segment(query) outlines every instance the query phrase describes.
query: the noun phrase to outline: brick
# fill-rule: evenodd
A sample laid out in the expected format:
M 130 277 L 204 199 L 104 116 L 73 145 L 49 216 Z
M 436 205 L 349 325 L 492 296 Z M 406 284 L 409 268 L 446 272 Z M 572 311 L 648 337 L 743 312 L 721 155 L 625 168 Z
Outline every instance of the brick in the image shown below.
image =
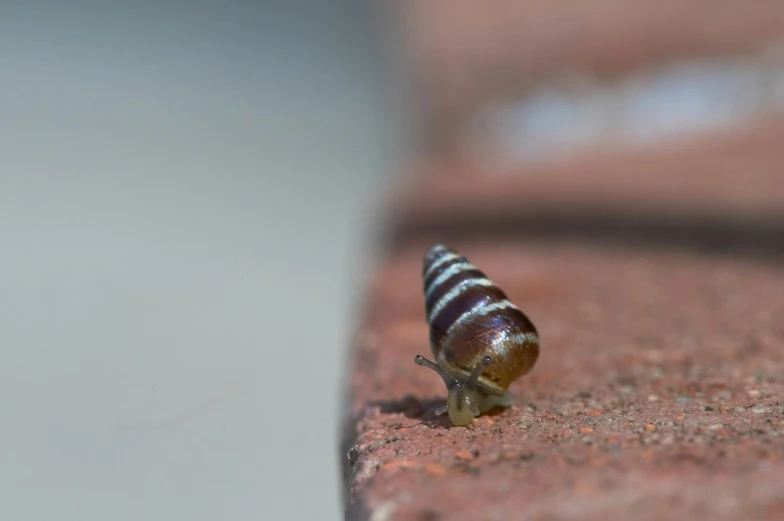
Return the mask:
M 411 245 L 392 254 L 372 284 L 363 324 L 357 336 L 354 368 L 350 376 L 346 443 L 354 457 L 346 463 L 348 509 L 357 520 L 385 508 L 383 519 L 522 519 L 578 518 L 583 519 L 625 519 L 632 510 L 637 518 L 781 519 L 784 505 L 784 271 L 775 267 L 684 253 L 625 250 L 610 251 L 572 245 L 504 243 L 453 245 L 489 274 L 535 322 L 542 336 L 542 357 L 532 373 L 511 386 L 517 405 L 476 420 L 469 428 L 457 428 L 432 413 L 444 400 L 443 384 L 428 371 L 413 365 L 414 354 L 428 352 L 420 282 L 420 258 L 424 244 Z M 386 472 L 398 466 L 406 471 Z
M 784 120 L 770 117 L 728 132 L 708 134 L 651 148 L 591 149 L 561 161 L 495 169 L 493 158 L 475 163 L 456 153 L 420 167 L 391 202 L 390 242 L 368 286 L 351 353 L 342 441 L 347 519 L 398 520 L 598 520 L 743 519 L 776 520 L 784 518 L 784 151 Z M 454 71 L 492 71 L 466 80 L 495 81 L 493 70 L 529 73 L 535 82 L 560 69 L 559 52 L 590 69 L 613 74 L 685 53 L 745 51 L 784 32 L 784 11 L 773 4 L 756 3 L 742 11 L 729 2 L 713 6 L 711 27 L 700 25 L 706 10 L 697 2 L 664 2 L 647 12 L 637 0 L 591 7 L 595 18 L 585 19 L 576 3 L 537 3 L 548 29 L 499 37 L 488 32 L 500 8 L 475 9 L 461 2 L 439 12 L 438 2 L 415 8 L 444 18 L 423 26 L 424 60 L 446 58 L 443 79 L 445 103 L 467 110 L 493 88 L 461 85 Z M 448 242 L 486 272 L 535 323 L 542 338 L 542 355 L 533 371 L 510 387 L 516 404 L 476 418 L 469 427 L 456 427 L 434 413 L 447 396 L 440 379 L 413 363 L 415 354 L 429 354 L 421 276 L 421 254 L 435 242 Z M 579 39 L 609 21 L 617 23 L 597 50 Z M 529 61 L 501 54 L 498 62 L 486 61 L 498 46 L 529 52 Z M 569 42 L 560 38 L 570 26 L 566 11 L 586 24 Z M 459 47 L 473 41 L 477 52 L 450 55 L 449 42 Z M 641 26 L 668 39 L 634 39 Z M 513 27 L 521 14 L 507 13 Z M 464 22 L 468 34 L 453 30 Z
M 648 242 L 698 249 L 724 250 L 779 257 L 784 256 L 784 148 L 784 119 L 773 118 L 737 132 L 711 134 L 652 149 L 593 150 L 563 161 L 522 166 L 500 172 L 491 167 L 448 160 L 420 166 L 416 177 L 390 200 L 398 220 L 392 235 L 395 242 L 428 235 L 446 240 L 508 237 L 512 239 L 546 238 L 620 242 Z

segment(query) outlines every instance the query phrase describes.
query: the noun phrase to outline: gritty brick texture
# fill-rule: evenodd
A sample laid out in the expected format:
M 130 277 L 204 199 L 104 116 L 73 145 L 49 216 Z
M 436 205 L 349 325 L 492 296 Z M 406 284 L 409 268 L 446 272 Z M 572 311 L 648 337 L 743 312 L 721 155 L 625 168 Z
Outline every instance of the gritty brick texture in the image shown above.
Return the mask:
M 533 371 L 510 387 L 517 404 L 477 418 L 470 427 L 454 427 L 433 412 L 445 399 L 444 385 L 433 373 L 413 364 L 415 354 L 429 354 L 421 288 L 421 255 L 435 239 L 422 237 L 397 248 L 383 264 L 368 291 L 363 323 L 357 334 L 352 370 L 349 374 L 343 451 L 348 519 L 397 520 L 506 520 L 581 519 L 585 520 L 784 519 L 784 270 L 773 264 L 637 246 L 594 247 L 541 240 L 462 241 L 451 244 L 489 275 L 535 323 L 541 335 L 542 354 Z

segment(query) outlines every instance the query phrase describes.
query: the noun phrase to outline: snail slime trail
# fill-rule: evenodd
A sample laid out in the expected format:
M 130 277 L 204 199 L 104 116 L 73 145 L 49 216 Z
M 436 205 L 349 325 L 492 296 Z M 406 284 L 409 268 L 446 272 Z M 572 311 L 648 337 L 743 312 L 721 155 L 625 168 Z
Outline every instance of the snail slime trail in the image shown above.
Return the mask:
M 426 320 L 429 326 L 431 350 L 435 361 L 429 360 L 420 355 L 415 356 L 415 364 L 430 368 L 439 374 L 446 384 L 448 395 L 446 404 L 435 411 L 438 416 L 446 412 L 454 425 L 469 425 L 476 416 L 497 406 L 509 404 L 507 390 L 511 383 L 531 370 L 539 357 L 539 337 L 535 327 L 528 317 L 507 298 L 506 294 L 463 256 L 451 248 L 439 244 L 431 248 L 424 256 L 423 269 Z

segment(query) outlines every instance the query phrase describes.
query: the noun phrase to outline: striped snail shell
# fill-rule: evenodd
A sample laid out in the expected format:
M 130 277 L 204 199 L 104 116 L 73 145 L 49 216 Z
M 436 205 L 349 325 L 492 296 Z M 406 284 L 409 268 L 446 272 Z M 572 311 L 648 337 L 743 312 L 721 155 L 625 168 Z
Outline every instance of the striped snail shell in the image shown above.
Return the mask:
M 522 311 L 509 301 L 505 293 L 464 257 L 451 248 L 439 244 L 431 248 L 424 256 L 423 267 L 426 318 L 430 328 L 430 344 L 435 363 L 417 354 L 415 364 L 428 367 L 439 373 L 448 388 L 447 403 L 435 411 L 437 415 L 447 412 L 454 425 L 469 425 L 475 416 L 498 405 L 508 405 L 507 390 L 511 383 L 531 370 L 539 356 L 539 337 L 534 325 Z

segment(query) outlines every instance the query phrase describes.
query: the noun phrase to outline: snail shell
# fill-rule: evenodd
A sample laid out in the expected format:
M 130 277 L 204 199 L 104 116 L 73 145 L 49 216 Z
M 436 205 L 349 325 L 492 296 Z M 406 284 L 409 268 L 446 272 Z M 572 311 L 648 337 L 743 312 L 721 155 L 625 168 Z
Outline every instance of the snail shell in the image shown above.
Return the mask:
M 462 423 L 455 422 L 453 410 L 467 404 L 473 415 L 478 415 L 481 402 L 489 396 L 503 397 L 511 383 L 531 370 L 539 356 L 539 337 L 535 326 L 523 312 L 508 300 L 506 294 L 463 256 L 454 250 L 443 245 L 435 245 L 424 255 L 423 272 L 426 318 L 430 328 L 430 342 L 435 365 L 419 355 L 415 361 L 439 372 L 447 385 L 450 395 L 447 405 L 439 409 L 437 414 L 448 410 L 454 424 L 464 424 L 468 417 L 459 418 Z

